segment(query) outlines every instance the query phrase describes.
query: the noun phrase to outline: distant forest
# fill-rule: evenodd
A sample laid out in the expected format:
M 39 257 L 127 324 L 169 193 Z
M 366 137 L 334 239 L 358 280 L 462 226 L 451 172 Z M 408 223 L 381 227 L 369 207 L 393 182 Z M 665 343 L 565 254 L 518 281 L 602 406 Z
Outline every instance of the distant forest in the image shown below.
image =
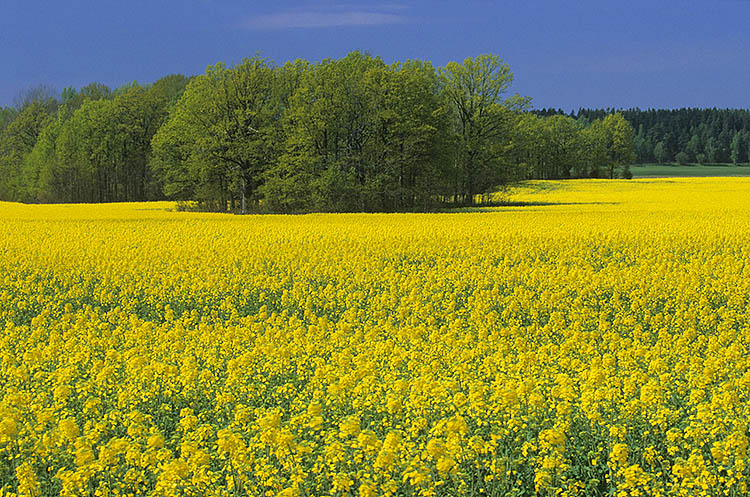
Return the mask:
M 654 163 L 707 164 L 730 163 L 738 164 L 750 162 L 750 111 L 743 109 L 706 109 L 685 108 L 674 110 L 645 110 L 633 109 L 617 111 L 625 118 L 635 131 L 634 144 L 636 163 Z M 580 122 L 593 121 L 614 113 L 614 109 L 581 109 L 568 115 Z M 563 110 L 543 109 L 534 112 L 540 116 L 546 117 L 565 114 Z
M 514 75 L 497 55 L 483 55 L 437 68 L 425 60 L 386 64 L 379 58 L 355 51 L 344 58 L 311 63 L 300 59 L 278 67 L 257 56 L 230 67 L 220 63 L 198 76 L 169 75 L 149 85 L 128 84 L 114 90 L 97 82 L 79 89 L 68 87 L 60 94 L 42 85 L 20 94 L 13 106 L 0 109 L 0 200 L 31 202 L 105 202 L 168 199 L 195 201 L 203 209 L 268 212 L 425 210 L 447 205 L 469 205 L 515 180 L 587 177 L 628 178 L 642 136 L 654 141 L 651 121 L 631 127 L 626 113 L 602 112 L 578 116 L 542 115 L 531 111 L 531 99 L 509 93 Z M 676 153 L 682 139 L 681 128 L 676 127 L 672 137 L 660 147 Z M 707 135 L 699 134 L 702 154 L 714 128 Z

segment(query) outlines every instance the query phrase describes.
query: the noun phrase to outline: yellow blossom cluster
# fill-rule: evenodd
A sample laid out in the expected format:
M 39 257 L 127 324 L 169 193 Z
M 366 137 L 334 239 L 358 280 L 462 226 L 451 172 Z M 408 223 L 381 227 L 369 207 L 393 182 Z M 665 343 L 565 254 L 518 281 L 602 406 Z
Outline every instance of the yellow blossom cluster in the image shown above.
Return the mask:
M 747 494 L 750 409 L 750 178 L 536 182 L 509 192 L 512 206 L 457 213 L 242 216 L 173 212 L 169 203 L 43 206 L 0 204 L 0 496 L 405 496 L 500 495 L 735 496 Z

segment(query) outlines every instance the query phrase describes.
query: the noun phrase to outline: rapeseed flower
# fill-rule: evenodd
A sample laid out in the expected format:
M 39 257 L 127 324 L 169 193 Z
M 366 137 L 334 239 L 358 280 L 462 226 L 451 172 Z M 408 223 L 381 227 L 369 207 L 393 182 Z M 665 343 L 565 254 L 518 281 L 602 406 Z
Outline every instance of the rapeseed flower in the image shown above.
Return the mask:
M 445 214 L 249 216 L 171 212 L 168 203 L 95 206 L 0 205 L 0 495 L 132 497 L 143 495 L 361 495 L 575 495 L 587 494 L 683 496 L 743 495 L 747 492 L 750 406 L 750 234 L 750 180 L 732 179 L 536 182 L 514 188 L 508 195 L 537 205 Z

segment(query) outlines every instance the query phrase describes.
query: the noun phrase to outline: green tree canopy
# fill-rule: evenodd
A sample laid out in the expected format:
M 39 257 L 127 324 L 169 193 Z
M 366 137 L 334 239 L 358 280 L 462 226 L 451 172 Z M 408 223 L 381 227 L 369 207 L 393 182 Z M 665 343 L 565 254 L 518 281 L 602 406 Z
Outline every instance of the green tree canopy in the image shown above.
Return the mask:
M 256 57 L 246 59 L 232 69 L 221 63 L 208 68 L 205 74 L 192 79 L 171 114 L 169 122 L 155 135 L 153 143 L 156 164 L 162 176 L 166 193 L 180 197 L 215 201 L 215 208 L 226 211 L 230 201 L 240 198 L 243 206 L 247 198 L 258 203 L 258 188 L 262 183 L 262 172 L 275 158 L 273 153 L 274 122 L 280 111 L 274 95 L 274 70 L 265 60 Z
M 452 112 L 456 137 L 454 155 L 455 164 L 454 179 L 455 194 L 464 203 L 471 204 L 474 200 L 474 195 L 496 186 L 502 179 L 502 161 L 511 122 L 511 112 L 523 110 L 530 101 L 517 95 L 504 99 L 514 79 L 509 67 L 496 55 L 482 55 L 475 58 L 466 58 L 462 63 L 450 62 L 440 71 L 443 88 L 443 94 Z
M 40 134 L 52 119 L 47 106 L 41 101 L 33 101 L 21 109 L 15 118 L 0 134 L 0 199 L 19 201 L 28 200 L 28 196 L 24 187 L 23 170 L 22 165 L 25 158 L 33 149 Z
M 622 114 L 611 111 L 593 114 L 580 111 L 577 120 L 559 110 L 528 112 L 529 99 L 509 94 L 514 75 L 497 55 L 483 55 L 437 69 L 424 60 L 389 64 L 366 53 L 353 52 L 343 58 L 310 63 L 300 59 L 277 68 L 260 57 L 247 58 L 232 68 L 219 63 L 198 76 L 168 75 L 148 86 L 132 82 L 113 89 L 99 83 L 63 90 L 60 103 L 43 87 L 27 92 L 17 108 L 0 110 L 0 200 L 98 202 L 171 198 L 200 201 L 205 208 L 221 210 L 311 211 L 388 211 L 426 209 L 445 203 L 472 204 L 478 194 L 487 194 L 514 181 L 528 178 L 629 177 L 628 162 L 645 157 L 672 157 L 681 147 L 694 148 L 696 157 L 746 159 L 749 145 L 745 130 L 735 130 L 743 115 L 728 114 L 717 137 L 713 126 L 701 121 L 690 139 L 677 129 L 664 132 L 662 140 L 656 140 L 647 122 L 640 122 L 637 135 Z
M 634 138 L 633 130 L 629 123 L 626 121 L 621 113 L 615 113 L 605 117 L 602 122 L 608 145 L 607 164 L 609 174 L 609 178 L 622 177 L 627 178 L 631 177 L 629 166 L 635 159 Z

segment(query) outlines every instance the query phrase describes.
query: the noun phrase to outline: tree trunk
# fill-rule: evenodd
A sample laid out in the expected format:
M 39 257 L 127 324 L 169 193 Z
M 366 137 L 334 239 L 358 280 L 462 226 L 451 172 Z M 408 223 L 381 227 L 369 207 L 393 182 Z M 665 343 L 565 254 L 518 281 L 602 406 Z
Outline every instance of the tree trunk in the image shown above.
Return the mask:
M 246 181 L 243 175 L 241 178 L 241 210 L 242 214 L 246 214 L 247 212 L 246 201 Z

